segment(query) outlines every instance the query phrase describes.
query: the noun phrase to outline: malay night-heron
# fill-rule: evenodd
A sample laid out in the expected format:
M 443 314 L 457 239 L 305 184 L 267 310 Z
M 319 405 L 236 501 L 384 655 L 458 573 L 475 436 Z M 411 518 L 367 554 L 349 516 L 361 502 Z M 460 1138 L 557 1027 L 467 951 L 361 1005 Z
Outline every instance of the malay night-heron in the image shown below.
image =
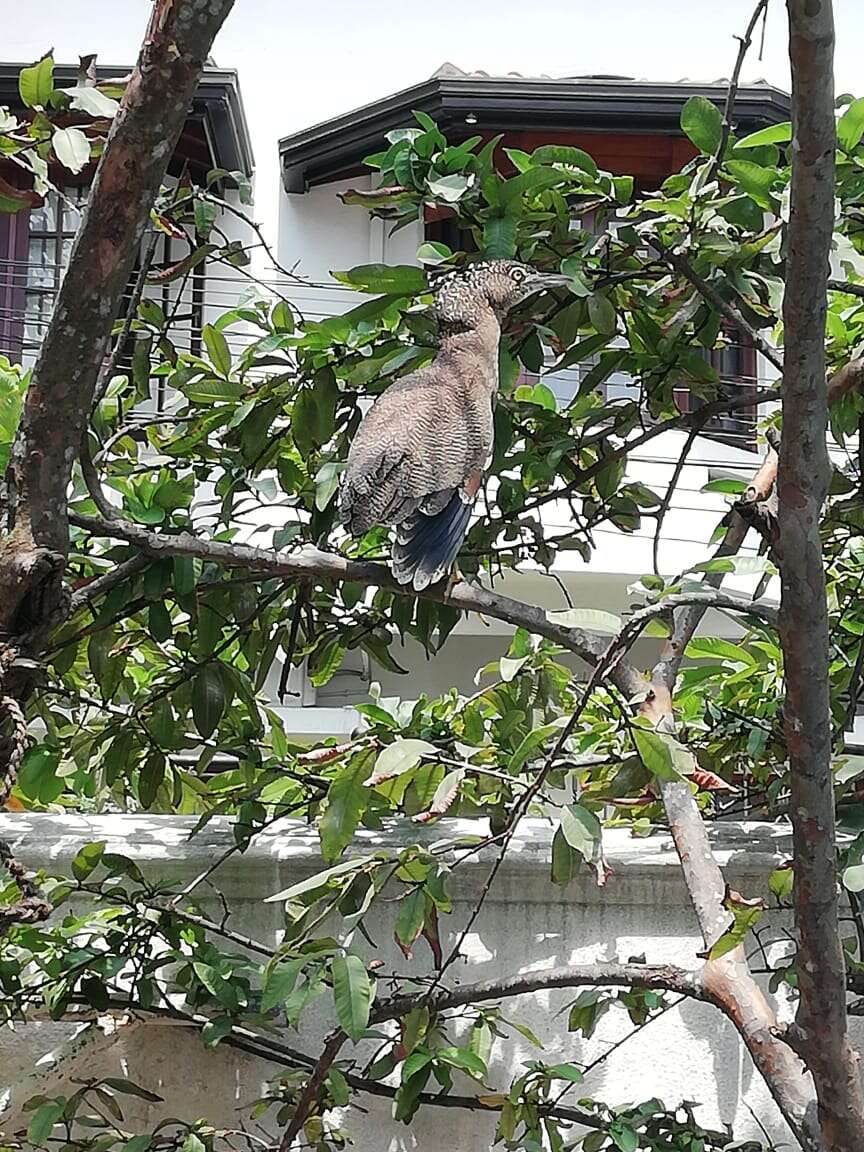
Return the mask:
M 498 384 L 498 349 L 502 320 L 511 309 L 535 293 L 570 282 L 566 276 L 542 272 L 512 259 L 476 262 L 443 276 L 436 287 L 433 307 L 438 323 L 439 347 L 432 363 L 396 381 L 379 397 L 365 415 L 351 445 L 340 494 L 340 519 L 352 537 L 362 536 L 375 525 L 395 526 L 396 538 L 390 555 L 394 579 L 419 591 L 449 576 L 469 526 L 472 509 L 493 447 L 493 403 Z

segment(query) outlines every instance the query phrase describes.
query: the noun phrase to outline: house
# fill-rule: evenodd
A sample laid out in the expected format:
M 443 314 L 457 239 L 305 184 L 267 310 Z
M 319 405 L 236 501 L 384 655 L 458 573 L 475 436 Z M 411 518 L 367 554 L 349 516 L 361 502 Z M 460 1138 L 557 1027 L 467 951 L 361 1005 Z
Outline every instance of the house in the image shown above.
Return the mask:
M 75 177 L 65 170 L 48 171 L 60 194 L 51 190 L 41 206 L 0 216 L 0 354 L 26 365 L 32 363 L 42 339 L 80 217 L 80 210 L 96 167 L 91 162 Z M 187 174 L 194 182 L 204 184 L 209 171 L 218 168 L 252 179 L 253 155 L 236 71 L 208 66 L 203 72 L 183 132 L 169 166 L 169 180 Z M 225 275 L 221 267 L 213 285 L 209 284 L 206 264 L 197 265 L 183 290 L 166 283 L 156 295 L 164 305 L 183 303 L 176 333 L 195 352 L 208 307 L 221 311 L 236 299 L 236 288 L 229 297 L 221 286 Z M 1 63 L 0 68 L 0 105 L 21 116 L 24 111 L 17 82 L 23 64 Z M 165 233 L 158 238 L 153 265 L 169 265 L 183 258 L 189 245 Z M 76 66 L 54 65 L 54 82 L 57 89 L 75 85 L 78 71 Z M 243 237 L 243 225 L 235 215 L 223 212 L 218 224 L 230 238 Z M 96 68 L 96 79 L 101 82 L 128 76 L 129 66 Z M 0 177 L 14 185 L 22 180 L 20 171 L 11 161 L 0 158 Z M 227 186 L 220 190 L 228 201 L 237 203 L 237 191 Z
M 317 319 L 351 307 L 357 299 L 328 272 L 370 262 L 413 264 L 421 242 L 441 239 L 453 248 L 458 236 L 442 212 L 433 212 L 390 235 L 385 222 L 341 203 L 338 194 L 349 188 L 372 189 L 374 178 L 361 160 L 383 147 L 386 132 L 413 124 L 413 110 L 426 112 L 454 142 L 478 134 L 488 138 L 503 132 L 502 146 L 530 151 L 541 144 L 572 144 L 590 153 L 603 170 L 635 176 L 637 191 L 650 192 L 695 155 L 695 149 L 680 129 L 680 113 L 687 98 L 698 94 L 723 107 L 728 83 L 651 83 L 611 75 L 554 79 L 465 73 L 447 64 L 425 82 L 282 139 L 279 144 L 283 188 L 279 220 L 279 261 L 308 277 L 308 284 L 287 289 L 306 316 Z M 316 691 L 306 685 L 296 699 L 307 704 L 291 723 L 306 730 L 345 731 L 353 722 L 345 707 L 364 697 L 371 679 L 380 681 L 385 694 L 416 696 L 418 687 L 431 696 L 453 685 L 470 692 L 474 669 L 502 654 L 504 628 L 475 619 L 460 623 L 441 654 L 431 660 L 412 642 L 395 654 L 412 675 L 403 678 L 371 668 L 354 652 L 330 682 Z M 706 557 L 711 533 L 727 506 L 722 496 L 701 491 L 709 479 L 752 475 L 757 463 L 754 415 L 713 423 L 694 443 L 664 524 L 660 567 L 671 575 Z M 576 552 L 562 553 L 555 565 L 556 582 L 539 570 L 507 574 L 497 586 L 512 595 L 558 609 L 566 607 L 559 580 L 575 603 L 620 613 L 628 605 L 628 586 L 652 568 L 653 521 L 646 520 L 634 536 L 609 526 L 596 531 L 596 550 L 587 565 Z M 734 110 L 739 132 L 748 133 L 790 118 L 789 96 L 766 83 L 741 86 Z M 658 437 L 632 457 L 629 474 L 662 494 L 681 452 L 686 433 L 674 431 Z M 754 389 L 765 374 L 754 349 L 734 338 L 730 348 L 711 355 L 726 387 Z M 571 396 L 587 364 L 545 379 L 563 402 Z M 570 513 L 564 504 L 543 509 L 548 530 L 566 526 Z M 607 381 L 606 396 L 622 395 L 634 386 L 621 374 Z M 644 639 L 635 654 L 649 661 L 657 642 Z M 731 626 L 716 615 L 706 625 L 723 633 Z M 686 394 L 678 398 L 682 410 L 689 403 Z

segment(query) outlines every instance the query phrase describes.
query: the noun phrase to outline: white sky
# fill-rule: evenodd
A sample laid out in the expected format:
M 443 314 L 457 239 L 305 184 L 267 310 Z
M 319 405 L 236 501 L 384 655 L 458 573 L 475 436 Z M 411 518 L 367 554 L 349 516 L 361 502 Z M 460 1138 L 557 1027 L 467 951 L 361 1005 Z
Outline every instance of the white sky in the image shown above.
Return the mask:
M 655 80 L 712 80 L 730 73 L 737 47 L 733 37 L 745 29 L 755 0 L 616 0 L 602 5 L 593 0 L 315 0 L 302 5 L 285 0 L 238 0 L 212 51 L 218 65 L 238 68 L 256 161 L 256 215 L 275 240 L 278 187 L 277 138 L 426 79 L 446 60 L 464 69 L 559 76 L 590 73 L 614 73 Z M 0 52 L 5 60 L 31 61 L 53 45 L 57 61 L 74 62 L 81 53 L 96 52 L 102 64 L 133 63 L 150 8 L 150 0 L 41 0 L 22 13 L 21 0 L 0 0 Z M 860 0 L 835 0 L 837 35 L 836 70 L 837 90 L 864 94 L 860 46 L 864 43 L 864 3 Z M 762 61 L 752 49 L 742 79 L 764 78 L 788 89 L 785 4 L 772 0 Z

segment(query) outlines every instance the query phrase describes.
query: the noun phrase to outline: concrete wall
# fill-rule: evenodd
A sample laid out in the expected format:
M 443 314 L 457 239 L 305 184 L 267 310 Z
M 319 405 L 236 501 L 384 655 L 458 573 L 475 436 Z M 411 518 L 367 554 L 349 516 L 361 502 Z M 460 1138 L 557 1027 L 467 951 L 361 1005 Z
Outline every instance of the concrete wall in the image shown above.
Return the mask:
M 672 846 L 665 834 L 636 841 L 621 829 L 606 832 L 606 848 L 613 874 L 605 889 L 580 876 L 564 891 L 549 883 L 550 829 L 544 822 L 524 821 L 473 932 L 466 938 L 468 960 L 452 967 L 448 980 L 455 983 L 572 963 L 646 956 L 646 961 L 696 965 L 700 941 Z M 75 1076 L 124 1074 L 165 1096 L 164 1106 L 132 1100 L 128 1127 L 152 1123 L 165 1114 L 186 1118 L 207 1116 L 216 1124 L 238 1128 L 244 1107 L 260 1095 L 274 1068 L 224 1047 L 205 1052 L 194 1028 L 133 1021 L 106 1035 L 92 1031 L 34 1071 L 35 1059 L 59 1043 L 69 1030 L 65 1025 L 33 1023 L 0 1033 L 0 1066 L 7 1090 L 0 1128 L 12 1133 L 22 1125 L 21 1103 L 34 1092 L 54 1093 Z M 658 1096 L 670 1106 L 684 1099 L 700 1102 L 699 1120 L 706 1125 L 732 1124 L 738 1136 L 760 1137 L 757 1118 L 778 1141 L 789 1137 L 732 1026 L 708 1006 L 683 1001 L 598 1065 L 576 1092 L 619 1104 Z M 64 872 L 82 842 L 98 839 L 136 859 L 147 876 L 181 883 L 200 873 L 232 841 L 227 821 L 215 821 L 189 841 L 192 820 L 174 817 L 65 817 L 0 815 L 0 837 L 10 839 L 28 863 Z M 223 865 L 220 883 L 232 908 L 231 927 L 271 943 L 279 941 L 281 906 L 261 901 L 320 866 L 315 835 L 305 826 L 288 822 L 260 836 L 245 854 Z M 540 1054 L 518 1036 L 513 1044 L 496 1041 L 490 1065 L 489 1085 L 499 1087 L 528 1060 L 589 1062 L 632 1028 L 624 1012 L 608 1012 L 590 1042 L 567 1034 L 558 1012 L 575 994 L 561 991 L 508 1003 L 507 1013 L 530 1024 L 545 1046 Z M 426 1109 L 409 1130 L 391 1120 L 388 1102 L 362 1099 L 369 1113 L 351 1112 L 343 1118 L 361 1152 L 439 1152 L 446 1121 L 447 1148 L 459 1152 L 491 1147 L 493 1120 L 474 1113 Z M 785 831 L 768 825 L 724 825 L 711 831 L 729 883 L 749 897 L 766 893 L 765 878 L 776 860 L 789 852 Z M 376 948 L 357 938 L 354 945 L 365 957 L 384 960 L 384 971 L 428 972 L 429 955 L 419 946 L 409 964 L 391 943 L 396 904 L 377 904 L 367 925 Z M 483 832 L 486 826 L 464 821 L 443 821 L 430 829 L 397 824 L 380 833 L 360 833 L 350 851 L 364 852 L 385 845 L 438 841 L 456 834 Z M 486 878 L 491 858 L 485 854 L 453 873 L 454 913 L 441 922 L 452 943 Z M 333 1020 L 329 996 L 286 1042 L 311 1054 Z M 458 1074 L 454 1091 L 469 1092 L 477 1088 Z M 780 1017 L 789 1018 L 788 1006 L 780 1004 Z

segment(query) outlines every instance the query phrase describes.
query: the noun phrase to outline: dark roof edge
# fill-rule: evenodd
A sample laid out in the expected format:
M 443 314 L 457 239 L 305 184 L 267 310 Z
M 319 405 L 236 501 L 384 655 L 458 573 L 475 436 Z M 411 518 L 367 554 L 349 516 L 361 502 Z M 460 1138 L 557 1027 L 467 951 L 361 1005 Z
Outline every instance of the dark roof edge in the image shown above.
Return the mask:
M 202 118 L 216 166 L 232 171 L 240 171 L 250 178 L 254 170 L 254 157 L 240 89 L 238 73 L 233 69 L 207 67 L 202 72 L 189 115 Z M 19 106 L 18 77 L 20 70 L 28 65 L 11 62 L 0 62 L 0 105 Z M 54 73 L 57 85 L 67 87 L 75 84 L 78 72 L 76 65 L 55 64 Z M 128 75 L 132 68 L 128 65 L 110 66 L 99 65 L 95 71 L 100 82 Z
M 725 85 L 614 80 L 493 78 L 471 77 L 437 77 L 279 140 L 284 185 L 288 192 L 304 192 L 310 180 L 321 180 L 357 165 L 365 155 L 381 147 L 386 132 L 410 123 L 413 110 L 428 112 L 444 128 L 463 122 L 469 113 L 477 117 L 476 130 L 529 130 L 537 128 L 584 131 L 679 132 L 680 111 L 688 96 L 701 95 L 721 107 L 726 101 Z M 736 122 L 748 132 L 790 118 L 790 96 L 769 84 L 741 85 L 736 96 Z

